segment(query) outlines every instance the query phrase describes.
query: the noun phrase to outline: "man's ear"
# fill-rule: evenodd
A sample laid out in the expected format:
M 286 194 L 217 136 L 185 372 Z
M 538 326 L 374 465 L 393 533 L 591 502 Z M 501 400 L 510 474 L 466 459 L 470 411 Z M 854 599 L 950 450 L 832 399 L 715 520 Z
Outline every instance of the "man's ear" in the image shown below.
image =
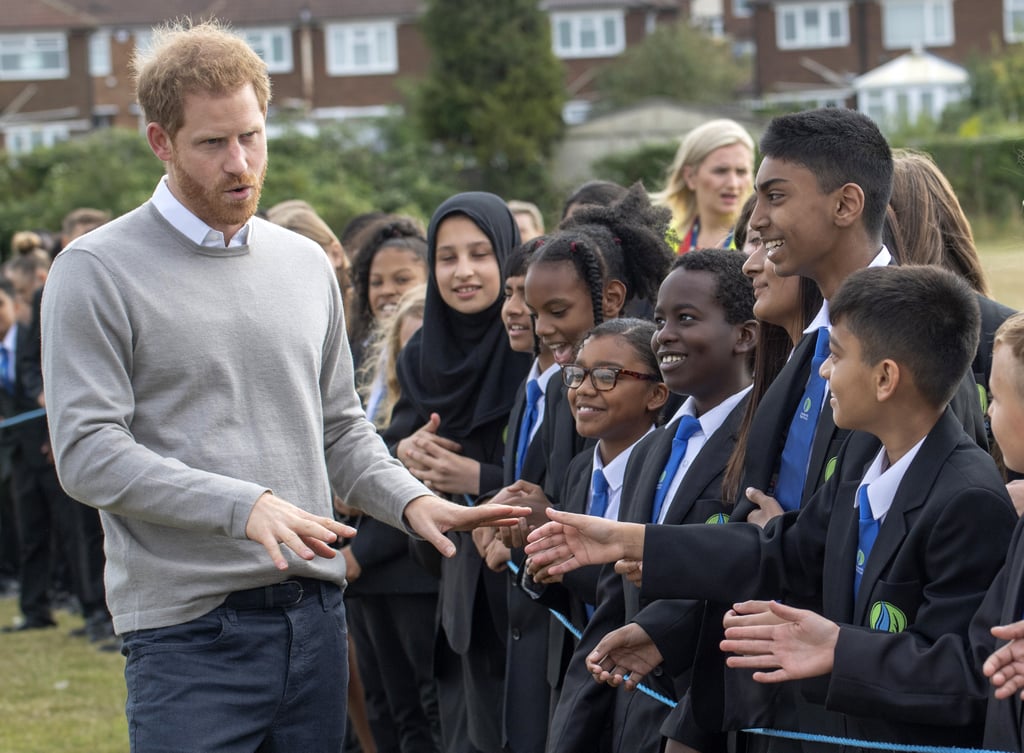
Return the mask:
M 151 122 L 147 125 L 146 132 L 146 137 L 151 149 L 160 160 L 165 162 L 170 161 L 173 154 L 173 140 L 164 128 L 155 122 Z

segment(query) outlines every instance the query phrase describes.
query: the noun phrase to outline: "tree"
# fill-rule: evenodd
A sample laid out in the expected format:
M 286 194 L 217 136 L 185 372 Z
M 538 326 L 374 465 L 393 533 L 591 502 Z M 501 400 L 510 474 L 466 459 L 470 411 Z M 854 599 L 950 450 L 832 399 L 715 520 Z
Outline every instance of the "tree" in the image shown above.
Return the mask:
M 641 43 L 629 49 L 615 62 L 602 68 L 595 79 L 595 85 L 600 95 L 600 108 L 605 110 L 620 107 L 651 97 L 663 97 L 678 101 L 709 103 L 725 102 L 734 99 L 737 88 L 750 78 L 749 66 L 736 60 L 727 41 L 712 38 L 684 22 L 660 26 Z
M 549 19 L 534 0 L 429 0 L 420 24 L 432 57 L 427 75 L 413 90 L 412 106 L 423 134 L 451 151 L 469 156 L 474 169 L 463 174 L 469 183 L 507 196 L 542 201 L 547 190 L 547 161 L 564 128 L 560 113 L 566 98 L 562 66 L 552 52 Z

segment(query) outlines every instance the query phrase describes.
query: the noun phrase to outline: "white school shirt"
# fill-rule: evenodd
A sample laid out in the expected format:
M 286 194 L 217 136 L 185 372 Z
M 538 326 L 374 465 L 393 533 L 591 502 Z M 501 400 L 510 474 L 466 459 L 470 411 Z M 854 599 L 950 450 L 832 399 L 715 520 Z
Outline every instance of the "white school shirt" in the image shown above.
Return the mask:
M 861 487 L 868 485 L 867 493 L 873 517 L 881 525 L 891 507 L 896 493 L 905 474 L 925 440 L 925 436 L 894 464 L 886 467 L 887 462 L 886 449 L 882 447 L 865 473 L 854 497 L 855 510 L 859 507 L 859 496 Z
M 594 457 L 591 475 L 597 470 L 603 470 L 608 486 L 608 504 L 603 517 L 609 520 L 618 520 L 625 471 L 630 456 L 635 446 L 644 437 L 640 437 L 637 441 L 619 454 L 606 465 L 602 462 L 598 445 L 594 449 Z M 593 484 L 591 480 L 588 496 L 587 512 L 589 515 L 593 505 Z M 644 435 L 645 436 L 655 429 L 653 424 Z
M 176 229 L 194 243 L 202 246 L 222 248 L 247 245 L 251 217 L 226 245 L 223 233 L 213 229 L 180 202 L 167 185 L 167 175 L 159 181 L 151 199 L 152 203 L 162 216 Z
M 701 426 L 689 438 L 684 456 L 668 488 L 657 523 L 663 523 L 688 469 L 710 437 L 720 428 L 734 408 L 753 387 L 748 387 L 732 395 L 696 419 Z M 696 416 L 695 400 L 692 396 L 687 398 L 674 415 L 669 425 L 685 415 Z

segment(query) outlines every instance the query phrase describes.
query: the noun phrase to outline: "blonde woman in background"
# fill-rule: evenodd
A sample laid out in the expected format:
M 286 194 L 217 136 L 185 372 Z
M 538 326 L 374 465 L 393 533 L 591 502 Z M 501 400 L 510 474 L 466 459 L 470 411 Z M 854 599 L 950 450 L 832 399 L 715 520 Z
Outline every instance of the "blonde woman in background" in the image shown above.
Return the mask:
M 752 191 L 754 146 L 752 137 L 740 124 L 728 119 L 716 119 L 696 127 L 684 137 L 668 170 L 666 188 L 650 197 L 655 204 L 669 207 L 673 214 L 671 229 L 675 236 L 671 242 L 680 255 L 696 248 L 715 247 L 733 248 L 733 228 L 742 206 Z

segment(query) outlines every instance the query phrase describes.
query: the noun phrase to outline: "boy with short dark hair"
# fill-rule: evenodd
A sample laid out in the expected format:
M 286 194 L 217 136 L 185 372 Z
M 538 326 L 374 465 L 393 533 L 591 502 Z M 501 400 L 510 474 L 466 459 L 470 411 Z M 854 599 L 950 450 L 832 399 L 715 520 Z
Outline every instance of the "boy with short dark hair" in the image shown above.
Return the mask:
M 820 371 L 830 382 L 836 425 L 853 431 L 839 456 L 833 476 L 800 513 L 788 512 L 762 531 L 754 526 L 691 527 L 642 527 L 549 513 L 556 522 L 533 533 L 527 552 L 541 564 L 574 558 L 550 568 L 553 573 L 596 562 L 643 557 L 643 597 L 698 597 L 717 601 L 774 597 L 814 604 L 826 620 L 815 621 L 822 645 L 833 646 L 831 662 L 822 658 L 793 678 L 829 674 L 816 701 L 833 713 L 828 731 L 858 738 L 917 744 L 975 745 L 981 742 L 982 707 L 969 703 L 953 713 L 920 712 L 921 698 L 905 706 L 886 691 L 921 654 L 942 641 L 966 641 L 969 622 L 1001 565 L 1015 517 L 999 473 L 987 453 L 968 438 L 946 404 L 972 361 L 977 342 L 978 308 L 967 284 L 943 270 L 929 267 L 883 267 L 854 272 L 832 300 L 831 355 Z M 754 641 L 780 607 L 764 602 L 739 607 L 727 620 L 734 629 L 753 622 Z M 778 666 L 757 656 L 756 646 L 726 642 L 725 649 L 751 651 L 755 657 L 730 659 L 731 665 Z M 868 467 L 850 459 L 871 456 L 875 457 Z M 784 672 L 770 679 L 790 679 Z

